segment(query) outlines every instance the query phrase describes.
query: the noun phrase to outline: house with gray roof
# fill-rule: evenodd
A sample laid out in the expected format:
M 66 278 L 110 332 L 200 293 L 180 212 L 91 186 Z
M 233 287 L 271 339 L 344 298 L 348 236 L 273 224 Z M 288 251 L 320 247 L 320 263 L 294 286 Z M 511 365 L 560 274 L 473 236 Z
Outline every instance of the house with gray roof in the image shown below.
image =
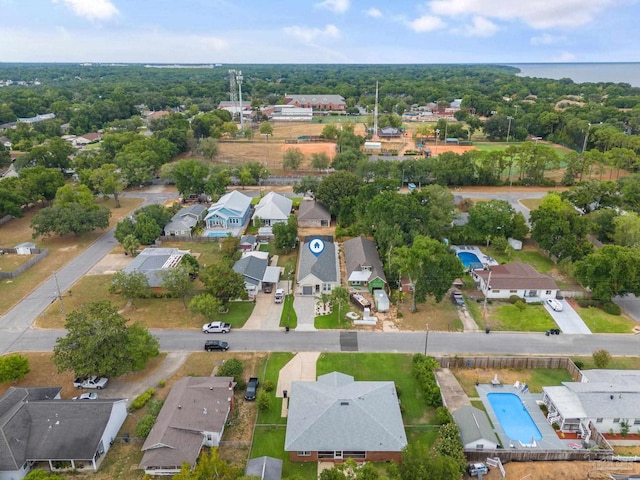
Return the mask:
M 354 377 L 337 372 L 320 376 L 316 382 L 294 381 L 291 386 L 285 441 L 285 451 L 289 452 L 291 461 L 307 462 L 326 461 L 339 462 L 351 457 L 357 461 L 401 461 L 401 451 L 407 445 L 407 441 L 394 381 L 355 381 Z
M 242 258 L 237 261 L 233 266 L 233 270 L 243 276 L 247 291 L 250 295 L 254 295 L 260 290 L 268 284 L 277 284 L 280 276 L 281 267 L 273 266 L 269 266 L 268 254 L 266 252 L 253 251 L 243 253 Z
M 297 219 L 299 228 L 314 228 L 331 227 L 331 216 L 327 207 L 314 199 L 308 198 L 304 198 L 301 202 L 298 211 Z
M 182 259 L 186 254 L 190 254 L 190 250 L 180 250 L 176 248 L 146 248 L 136 256 L 123 271 L 127 273 L 139 272 L 144 274 L 147 278 L 150 287 L 155 288 L 161 287 L 164 279 L 164 272 L 180 265 Z
M 333 236 L 321 236 L 317 235 L 305 237 L 299 252 L 298 264 L 296 282 L 297 293 L 301 295 L 318 295 L 322 293 L 330 294 L 334 287 L 340 286 L 340 270 L 339 265 L 338 250 L 334 242 Z
M 499 442 L 493 429 L 485 412 L 475 407 L 469 406 L 464 406 L 452 412 L 452 415 L 455 422 L 459 429 L 461 441 L 465 449 L 484 449 L 493 450 L 498 448 Z
M 234 234 L 240 235 L 243 228 L 248 222 L 251 214 L 251 198 L 235 190 L 224 195 L 215 203 L 208 208 L 208 212 L 205 218 L 206 228 L 213 231 L 222 231 L 222 234 L 228 232 Z
M 220 442 L 229 413 L 233 407 L 234 384 L 232 377 L 211 377 L 184 377 L 175 383 L 167 397 L 152 429 L 142 447 L 143 455 L 140 466 L 149 475 L 173 475 L 179 472 L 183 463 L 194 466 L 203 447 L 218 447 Z
M 200 222 L 203 221 L 207 213 L 207 208 L 200 204 L 194 204 L 187 207 L 180 209 L 172 218 L 168 224 L 164 228 L 165 236 L 191 236 L 193 228 Z
M 621 433 L 627 424 L 629 432 L 635 432 L 640 426 L 640 370 L 584 370 L 581 382 L 562 382 L 562 386 L 543 387 L 543 400 L 548 410 L 547 419 L 550 424 L 557 424 L 563 432 L 578 432 L 588 439 L 588 427 L 590 423 L 601 433 L 606 433 L 610 432 Z
M 366 286 L 371 295 L 375 289 L 386 289 L 387 285 L 386 277 L 383 269 L 383 265 L 374 242 L 364 237 L 356 237 L 344 242 L 343 247 L 345 257 L 346 269 L 346 273 L 350 287 L 355 287 Z
M 559 288 L 554 279 L 547 275 L 540 273 L 528 264 L 519 262 L 491 266 L 487 269 L 475 269 L 471 270 L 472 277 L 482 292 L 486 292 L 487 298 L 494 299 L 507 299 L 514 295 L 525 299 L 538 301 L 550 298 L 556 298 Z
M 245 475 L 249 477 L 256 477 L 262 480 L 280 480 L 282 476 L 282 470 L 283 460 L 267 456 L 257 457 L 248 461 L 245 471 Z
M 54 469 L 54 463 L 63 462 L 71 470 L 96 471 L 110 448 L 127 416 L 126 399 L 99 399 L 88 401 L 60 399 L 61 387 L 47 387 L 25 388 L 11 387 L 0 399 L 0 480 L 19 480 L 28 474 L 35 462 L 48 464 L 50 469 Z
M 286 223 L 291 213 L 293 201 L 289 198 L 274 192 L 268 192 L 259 202 L 256 206 L 252 218 L 253 226 L 272 226 L 277 223 Z

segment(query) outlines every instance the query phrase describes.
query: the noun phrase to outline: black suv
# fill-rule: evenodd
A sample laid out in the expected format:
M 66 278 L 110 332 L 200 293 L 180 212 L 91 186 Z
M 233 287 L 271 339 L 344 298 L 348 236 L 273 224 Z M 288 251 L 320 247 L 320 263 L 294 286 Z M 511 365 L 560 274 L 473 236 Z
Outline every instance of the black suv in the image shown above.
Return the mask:
M 229 346 L 228 342 L 216 340 L 208 340 L 205 342 L 204 349 L 207 351 L 227 351 L 229 347 Z

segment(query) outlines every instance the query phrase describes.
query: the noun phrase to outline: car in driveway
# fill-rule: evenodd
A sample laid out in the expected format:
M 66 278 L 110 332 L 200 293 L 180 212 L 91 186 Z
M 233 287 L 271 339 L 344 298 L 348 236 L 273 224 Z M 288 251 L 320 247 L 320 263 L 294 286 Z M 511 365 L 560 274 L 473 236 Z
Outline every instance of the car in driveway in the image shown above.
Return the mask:
M 89 377 L 84 377 L 76 378 L 73 383 L 74 387 L 79 388 L 94 388 L 99 390 L 106 387 L 108 382 L 108 378 L 104 377 L 93 376 Z
M 247 383 L 245 395 L 244 399 L 248 401 L 252 401 L 256 400 L 257 388 L 259 384 L 259 379 L 256 377 L 250 377 L 249 381 Z
M 204 350 L 209 351 L 226 351 L 230 348 L 228 342 L 221 341 L 217 340 L 207 340 L 204 346 Z
M 477 477 L 480 475 L 487 475 L 489 472 L 489 467 L 483 463 L 473 463 L 468 465 L 468 472 L 471 477 Z
M 279 304 L 277 303 L 282 303 L 284 300 L 285 295 L 284 293 L 284 289 L 277 289 L 275 292 L 274 299 L 274 303 Z
M 465 305 L 465 301 L 463 296 L 461 292 L 456 290 L 452 292 L 451 296 L 452 300 L 455 304 L 459 306 L 463 306 Z
M 202 331 L 205 333 L 229 333 L 231 329 L 231 324 L 227 323 L 216 321 L 218 322 L 213 322 L 202 325 Z
M 559 312 L 563 310 L 563 306 L 561 302 L 558 300 L 553 298 L 549 298 L 545 300 L 548 306 L 554 310 L 554 311 Z
M 87 392 L 77 396 L 73 397 L 72 400 L 94 400 L 98 398 L 98 394 L 94 392 Z

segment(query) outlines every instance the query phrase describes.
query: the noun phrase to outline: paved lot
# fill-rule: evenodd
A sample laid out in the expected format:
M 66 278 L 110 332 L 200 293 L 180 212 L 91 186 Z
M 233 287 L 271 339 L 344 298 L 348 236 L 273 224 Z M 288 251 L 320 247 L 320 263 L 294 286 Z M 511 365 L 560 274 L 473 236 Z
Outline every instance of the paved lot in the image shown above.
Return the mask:
M 312 296 L 306 296 L 296 295 L 294 299 L 294 307 L 297 317 L 297 331 L 315 331 L 316 329 L 314 325 L 316 298 Z
M 590 334 L 592 333 L 578 314 L 569 303 L 564 300 L 559 300 L 563 306 L 563 310 L 559 312 L 554 311 L 548 304 L 544 303 L 545 307 L 564 334 Z
M 256 304 L 254 310 L 242 329 L 245 330 L 280 330 L 280 319 L 282 314 L 283 304 L 276 304 L 274 301 L 274 293 L 269 294 L 261 292 L 256 296 Z

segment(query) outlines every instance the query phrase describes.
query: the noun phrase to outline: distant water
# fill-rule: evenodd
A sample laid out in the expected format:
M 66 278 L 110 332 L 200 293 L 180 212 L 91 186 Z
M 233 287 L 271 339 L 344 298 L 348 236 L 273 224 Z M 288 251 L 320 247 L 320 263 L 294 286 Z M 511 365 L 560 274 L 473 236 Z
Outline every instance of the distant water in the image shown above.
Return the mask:
M 627 83 L 636 87 L 640 87 L 640 63 L 546 63 L 536 64 L 533 63 L 529 64 L 512 64 L 508 65 L 521 69 L 520 76 L 556 79 L 569 78 L 577 83 L 593 82 L 592 83 L 602 82 Z

